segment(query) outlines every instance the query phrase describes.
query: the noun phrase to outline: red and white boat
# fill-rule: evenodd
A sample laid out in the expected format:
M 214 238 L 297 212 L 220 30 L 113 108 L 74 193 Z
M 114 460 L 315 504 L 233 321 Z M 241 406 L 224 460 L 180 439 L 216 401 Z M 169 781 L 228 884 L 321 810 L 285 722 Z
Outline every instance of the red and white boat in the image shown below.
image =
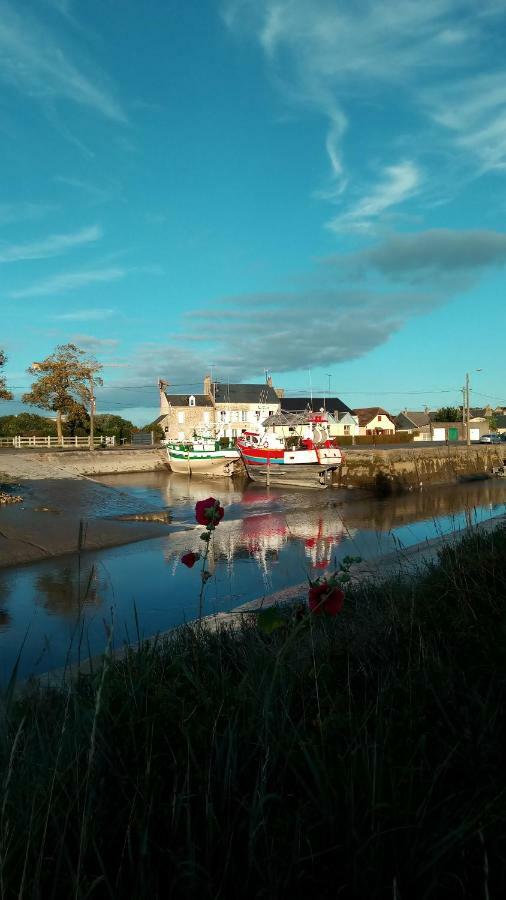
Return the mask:
M 267 484 L 286 484 L 300 486 L 326 487 L 332 482 L 333 474 L 343 463 L 343 454 L 335 440 L 330 438 L 326 412 L 319 413 L 291 414 L 280 413 L 270 417 L 263 424 L 263 428 L 257 432 L 245 431 L 236 442 L 248 475 L 252 480 Z M 291 433 L 289 437 L 275 433 L 272 429 L 280 425 L 290 429 Z

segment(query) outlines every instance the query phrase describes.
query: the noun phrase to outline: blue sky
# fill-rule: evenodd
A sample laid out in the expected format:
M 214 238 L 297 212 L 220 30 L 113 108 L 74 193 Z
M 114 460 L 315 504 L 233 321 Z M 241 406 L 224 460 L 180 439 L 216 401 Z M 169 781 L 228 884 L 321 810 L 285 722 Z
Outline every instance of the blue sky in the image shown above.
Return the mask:
M 7 381 L 18 396 L 30 383 L 26 367 L 71 340 L 103 362 L 105 385 L 97 409 L 124 414 L 142 424 L 157 415 L 157 377 L 197 390 L 207 370 L 221 380 L 262 382 L 266 368 L 288 393 L 330 390 L 352 406 L 381 405 L 393 411 L 458 403 L 466 371 L 470 372 L 475 405 L 506 403 L 505 300 L 506 231 L 506 12 L 503 2 L 455 0 L 348 0 L 172 0 L 86 0 L 0 0 L 0 123 L 2 170 L 0 197 L 0 300 L 3 312 L 0 345 L 8 353 Z M 21 408 L 13 402 L 1 404 L 0 415 Z

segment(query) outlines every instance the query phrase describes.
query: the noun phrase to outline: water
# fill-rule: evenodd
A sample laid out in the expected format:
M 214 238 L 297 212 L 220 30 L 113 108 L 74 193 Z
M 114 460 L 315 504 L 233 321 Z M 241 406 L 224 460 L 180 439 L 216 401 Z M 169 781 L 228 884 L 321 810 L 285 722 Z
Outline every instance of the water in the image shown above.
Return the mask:
M 383 499 L 350 499 L 350 492 L 275 489 L 234 483 L 229 479 L 190 479 L 161 472 L 97 478 L 111 489 L 111 503 L 104 505 L 103 492 L 97 492 L 97 507 L 87 499 L 86 515 L 118 515 L 138 511 L 170 509 L 173 522 L 194 526 L 194 502 L 211 495 L 220 498 L 226 514 L 216 531 L 209 562 L 212 576 L 205 589 L 205 613 L 225 611 L 245 602 L 317 576 L 349 554 L 365 559 L 442 534 L 506 512 L 506 484 L 502 481 L 484 481 L 434 489 Z M 22 648 L 19 666 L 20 677 L 62 666 L 69 659 L 101 653 L 113 622 L 113 645 L 163 631 L 197 616 L 201 567 L 189 570 L 179 562 L 185 550 L 201 551 L 200 527 L 155 539 L 82 555 L 80 560 L 74 555 L 0 571 L 0 679 L 5 683 Z

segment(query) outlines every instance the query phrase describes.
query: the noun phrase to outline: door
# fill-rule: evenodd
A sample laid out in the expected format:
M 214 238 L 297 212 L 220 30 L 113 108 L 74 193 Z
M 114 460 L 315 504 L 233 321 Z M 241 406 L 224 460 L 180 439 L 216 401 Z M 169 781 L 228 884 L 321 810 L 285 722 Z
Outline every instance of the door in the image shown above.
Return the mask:
M 458 439 L 458 428 L 456 427 L 450 427 L 448 430 L 448 437 L 449 441 L 457 441 Z
M 478 428 L 470 428 L 470 440 L 473 441 L 479 441 L 480 437 L 480 429 Z
M 444 441 L 446 437 L 445 430 L 445 428 L 434 428 L 433 431 L 433 440 L 436 441 Z

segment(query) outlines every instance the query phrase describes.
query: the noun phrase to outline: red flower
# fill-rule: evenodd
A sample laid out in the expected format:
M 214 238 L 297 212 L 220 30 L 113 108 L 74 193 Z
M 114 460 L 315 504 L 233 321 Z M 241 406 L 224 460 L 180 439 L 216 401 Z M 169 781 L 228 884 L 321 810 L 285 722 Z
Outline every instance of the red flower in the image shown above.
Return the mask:
M 322 613 L 333 617 L 342 611 L 344 603 L 344 593 L 340 587 L 325 580 L 320 583 L 315 583 L 310 586 L 309 593 L 309 608 L 313 613 L 318 614 Z
M 224 515 L 224 509 L 215 498 L 211 497 L 196 503 L 195 512 L 197 523 L 207 527 L 210 526 L 214 527 L 220 522 Z
M 192 568 L 195 563 L 200 558 L 199 554 L 192 552 L 188 552 L 181 557 L 181 562 L 189 568 Z

